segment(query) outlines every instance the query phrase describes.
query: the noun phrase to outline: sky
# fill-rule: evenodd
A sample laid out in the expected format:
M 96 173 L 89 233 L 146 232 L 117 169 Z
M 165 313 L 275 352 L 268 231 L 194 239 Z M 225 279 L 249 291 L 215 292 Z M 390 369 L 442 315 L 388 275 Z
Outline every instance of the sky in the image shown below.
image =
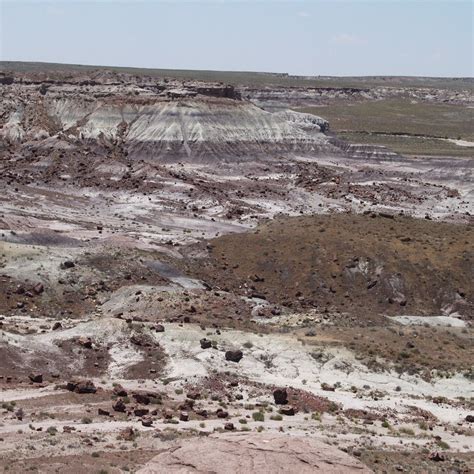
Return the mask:
M 472 77 L 474 73 L 473 2 L 458 0 L 433 1 L 423 0 L 375 0 L 369 1 L 347 0 L 252 0 L 190 0 L 106 0 L 85 2 L 74 0 L 46 1 L 0 0 L 0 60 L 38 61 L 80 64 L 158 68 L 285 72 L 304 75 L 395 75 Z

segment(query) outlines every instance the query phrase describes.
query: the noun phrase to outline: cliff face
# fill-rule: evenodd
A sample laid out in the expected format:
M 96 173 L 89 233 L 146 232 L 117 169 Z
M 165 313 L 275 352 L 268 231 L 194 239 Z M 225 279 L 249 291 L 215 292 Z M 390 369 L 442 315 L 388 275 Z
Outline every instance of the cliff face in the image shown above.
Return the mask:
M 265 154 L 295 152 L 316 152 L 333 149 L 320 129 L 325 129 L 327 122 L 313 116 L 310 122 L 305 114 L 291 113 L 270 113 L 247 101 L 241 100 L 239 94 L 231 86 L 197 83 L 183 85 L 169 82 L 163 84 L 111 83 L 100 84 L 88 82 L 75 83 L 60 81 L 45 82 L 16 82 L 2 85 L 1 127 L 0 135 L 10 142 L 39 141 L 55 136 L 71 141 L 98 142 L 120 146 L 128 156 L 165 161 L 180 159 L 246 158 Z

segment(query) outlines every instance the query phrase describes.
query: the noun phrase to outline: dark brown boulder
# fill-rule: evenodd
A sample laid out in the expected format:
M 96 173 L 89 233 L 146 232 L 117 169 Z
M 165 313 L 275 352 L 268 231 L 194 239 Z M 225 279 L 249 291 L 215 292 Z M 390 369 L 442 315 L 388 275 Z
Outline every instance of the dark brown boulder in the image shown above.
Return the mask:
M 150 402 L 150 398 L 148 395 L 141 393 L 133 393 L 133 397 L 136 401 L 136 402 L 141 404 L 148 405 Z
M 222 409 L 218 409 L 216 412 L 217 417 L 220 418 L 228 418 L 229 415 L 227 411 L 225 411 Z
M 284 405 L 288 403 L 288 397 L 287 390 L 285 389 L 278 389 L 274 390 L 273 395 L 275 403 L 276 404 Z
M 42 383 L 43 381 L 43 375 L 38 373 L 34 373 L 29 375 L 29 379 L 34 383 Z
M 205 338 L 204 338 L 200 340 L 200 345 L 202 349 L 207 349 L 212 347 L 212 345 L 211 341 Z
M 150 417 L 145 417 L 141 420 L 141 424 L 145 427 L 151 427 L 153 424 L 153 419 Z
M 84 380 L 86 381 L 69 381 L 66 386 L 67 390 L 77 393 L 81 394 L 96 393 L 97 389 L 92 381 L 88 380 Z
M 112 407 L 114 411 L 120 412 L 123 413 L 126 411 L 126 406 L 123 400 L 121 399 L 119 399 Z
M 446 458 L 444 454 L 440 452 L 436 451 L 437 452 L 431 452 L 428 457 L 429 460 L 437 462 L 444 461 L 446 460 Z
M 52 327 L 52 329 L 53 331 L 58 330 L 62 328 L 62 324 L 59 322 L 55 322 Z
M 230 361 L 238 363 L 242 359 L 243 355 L 242 351 L 240 350 L 230 350 L 225 352 L 225 359 L 228 361 Z
M 144 408 L 136 408 L 134 411 L 134 415 L 138 417 L 142 417 L 149 414 L 149 410 Z

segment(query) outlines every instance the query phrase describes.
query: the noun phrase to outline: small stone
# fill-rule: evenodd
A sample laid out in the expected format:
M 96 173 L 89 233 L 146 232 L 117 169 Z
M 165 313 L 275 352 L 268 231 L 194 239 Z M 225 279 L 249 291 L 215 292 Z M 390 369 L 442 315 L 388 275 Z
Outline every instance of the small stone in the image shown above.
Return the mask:
M 149 410 L 145 408 L 136 408 L 134 411 L 134 415 L 138 417 L 142 417 L 149 414 Z
M 29 374 L 29 379 L 34 383 L 42 383 L 43 381 L 43 375 L 39 373 Z
M 62 328 L 62 324 L 59 322 L 55 322 L 52 327 L 52 329 L 53 331 L 58 330 Z
M 78 342 L 82 347 L 90 349 L 92 348 L 92 342 L 91 338 L 82 336 L 78 338 Z
M 288 416 L 293 416 L 295 415 L 295 411 L 294 407 L 289 406 L 285 406 L 280 409 L 280 414 Z
M 440 452 L 436 451 L 435 452 L 431 452 L 428 457 L 429 460 L 437 462 L 444 461 L 446 460 L 446 458 L 444 454 Z
M 204 338 L 200 340 L 200 345 L 202 349 L 207 349 L 212 347 L 212 345 L 211 341 L 205 338 Z
M 242 359 L 243 355 L 242 351 L 240 350 L 230 350 L 225 352 L 225 359 L 228 361 L 230 361 L 238 363 Z
M 67 390 L 75 392 L 81 394 L 92 393 L 96 393 L 97 389 L 93 383 L 93 382 L 89 380 L 82 381 L 78 381 L 72 380 L 74 381 L 69 381 L 66 386 Z
M 153 419 L 150 417 L 145 417 L 141 420 L 141 424 L 145 427 L 151 427 L 153 424 Z
M 124 413 L 126 410 L 126 406 L 123 400 L 121 399 L 119 399 L 112 407 L 114 411 L 120 412 Z
M 150 402 L 150 397 L 144 394 L 139 393 L 135 393 L 134 392 L 133 397 L 136 401 L 136 402 L 141 404 L 148 405 Z

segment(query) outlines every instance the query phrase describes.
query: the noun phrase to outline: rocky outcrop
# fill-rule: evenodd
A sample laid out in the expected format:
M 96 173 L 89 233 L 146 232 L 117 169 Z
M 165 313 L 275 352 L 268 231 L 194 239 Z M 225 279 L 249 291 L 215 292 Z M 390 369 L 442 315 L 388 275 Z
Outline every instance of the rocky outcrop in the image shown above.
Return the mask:
M 276 112 L 275 115 L 284 119 L 291 123 L 295 124 L 304 130 L 311 132 L 325 132 L 329 130 L 329 122 L 323 118 L 312 114 L 293 111 L 294 110 L 283 110 L 285 111 Z
M 327 474 L 336 473 L 368 473 L 373 472 L 360 462 L 334 447 L 324 443 L 314 438 L 282 435 L 278 434 L 238 433 L 232 433 L 209 436 L 203 439 L 186 440 L 156 456 L 141 469 L 137 473 L 142 474 L 175 473 L 230 473 L 239 474 L 256 473 L 260 474 L 271 473 L 288 473 L 292 472 L 302 474 L 319 472 Z
M 160 83 L 133 81 L 123 83 L 88 81 L 82 78 L 78 83 L 42 80 L 41 85 L 16 82 L 9 86 L 3 86 L 4 99 L 0 107 L 0 136 L 11 143 L 40 142 L 53 138 L 60 138 L 72 144 L 97 144 L 110 148 L 130 158 L 167 162 L 178 160 L 197 161 L 253 158 L 260 155 L 268 156 L 295 152 L 315 153 L 333 148 L 323 133 L 329 125 L 322 118 L 296 112 L 272 113 L 242 99 L 233 86 L 217 83 L 187 82 L 171 81 Z

